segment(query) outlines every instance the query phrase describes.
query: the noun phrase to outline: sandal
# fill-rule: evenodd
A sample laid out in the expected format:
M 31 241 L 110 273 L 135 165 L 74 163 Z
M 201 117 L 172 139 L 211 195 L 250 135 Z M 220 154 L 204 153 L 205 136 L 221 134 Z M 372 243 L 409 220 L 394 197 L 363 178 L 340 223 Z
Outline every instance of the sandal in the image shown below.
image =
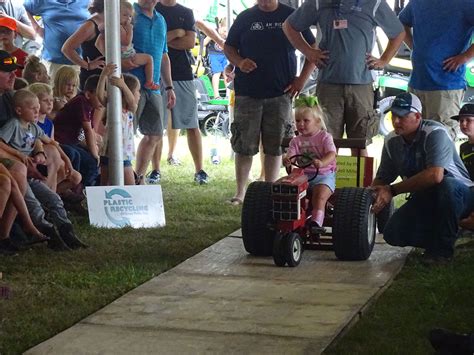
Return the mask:
M 242 199 L 235 197 L 234 197 L 229 200 L 227 200 L 227 204 L 228 203 L 235 206 L 242 205 L 243 203 Z
M 43 234 L 39 234 L 41 235 L 28 235 L 29 239 L 28 242 L 25 243 L 25 245 L 32 245 L 49 241 L 50 239 L 51 238 Z

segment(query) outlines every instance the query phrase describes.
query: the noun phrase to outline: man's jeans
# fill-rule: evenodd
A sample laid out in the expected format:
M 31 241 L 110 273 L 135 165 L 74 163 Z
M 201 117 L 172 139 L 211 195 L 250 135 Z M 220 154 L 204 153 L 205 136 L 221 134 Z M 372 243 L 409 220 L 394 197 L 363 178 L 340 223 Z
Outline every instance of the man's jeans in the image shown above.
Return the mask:
M 384 239 L 388 244 L 396 246 L 411 246 L 423 248 L 431 254 L 440 256 L 449 257 L 453 255 L 459 220 L 468 216 L 474 209 L 474 191 L 455 178 L 445 177 L 441 183 L 429 189 L 411 194 L 407 202 L 397 210 L 388 222 L 384 230 Z

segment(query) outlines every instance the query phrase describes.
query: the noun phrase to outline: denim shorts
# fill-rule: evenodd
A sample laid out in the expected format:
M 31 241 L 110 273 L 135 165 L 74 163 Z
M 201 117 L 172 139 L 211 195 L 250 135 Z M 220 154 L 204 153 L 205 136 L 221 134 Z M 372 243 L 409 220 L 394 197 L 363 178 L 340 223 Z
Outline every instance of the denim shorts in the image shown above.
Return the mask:
M 336 175 L 335 172 L 331 172 L 333 173 L 322 175 L 315 176 L 317 177 L 310 181 L 309 182 L 309 188 L 311 188 L 316 185 L 326 185 L 333 193 L 335 190 Z M 313 176 L 310 174 L 307 175 L 309 179 Z
M 108 166 L 109 164 L 109 158 L 105 156 L 100 156 L 100 165 L 103 166 Z M 123 162 L 123 166 L 126 167 L 131 167 L 132 165 L 131 161 L 129 160 L 124 160 Z

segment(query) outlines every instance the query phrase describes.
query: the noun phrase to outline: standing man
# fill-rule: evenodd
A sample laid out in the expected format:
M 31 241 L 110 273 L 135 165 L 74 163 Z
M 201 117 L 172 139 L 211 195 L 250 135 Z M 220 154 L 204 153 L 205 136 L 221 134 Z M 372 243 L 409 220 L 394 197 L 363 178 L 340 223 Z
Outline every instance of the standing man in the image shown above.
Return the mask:
M 378 133 L 378 116 L 374 110 L 374 94 L 372 69 L 382 69 L 396 53 L 404 38 L 403 27 L 385 0 L 308 0 L 292 14 L 284 24 L 284 30 L 291 43 L 306 56 L 306 58 L 320 68 L 317 90 L 318 98 L 328 114 L 327 128 L 334 138 L 342 138 L 345 130 L 348 138 L 363 138 L 370 139 Z M 377 26 L 381 27 L 389 38 L 387 47 L 379 60 L 371 55 Z M 318 49 L 312 48 L 299 33 L 313 25 L 319 26 L 322 36 Z M 362 153 L 366 155 L 365 149 Z
M 423 118 L 433 119 L 446 125 L 452 138 L 456 138 L 459 128 L 458 123 L 450 118 L 458 113 L 466 86 L 465 73 L 466 68 L 465 64 L 474 56 L 474 47 L 471 43 L 474 27 L 474 0 L 453 0 L 448 2 L 441 0 L 411 0 L 400 13 L 399 18 L 405 28 L 406 35 L 405 42 L 412 51 L 412 58 L 413 68 L 408 89 L 419 97 L 423 106 Z
M 25 10 L 24 6 L 17 3 L 15 3 L 11 0 L 0 0 L 0 17 L 11 18 L 16 21 L 16 26 L 18 35 L 15 39 L 15 46 L 19 48 L 23 48 L 23 38 L 34 40 L 36 36 L 36 32 L 34 30 Z
M 235 154 L 235 163 L 237 190 L 230 202 L 234 204 L 241 204 L 244 197 L 253 157 L 259 150 L 259 143 L 261 139 L 265 156 L 264 160 L 265 180 L 271 182 L 277 179 L 280 171 L 282 150 L 281 145 L 283 137 L 292 134 L 292 97 L 300 92 L 307 78 L 315 66 L 306 62 L 300 77 L 296 77 L 296 59 L 295 50 L 283 33 L 282 24 L 294 9 L 275 0 L 258 0 L 255 6 L 239 14 L 229 31 L 224 50 L 229 61 L 236 66 L 235 73 L 235 102 L 234 121 L 231 127 L 232 136 L 231 143 Z M 305 34 L 306 41 L 312 44 L 316 41 L 309 30 Z
M 200 184 L 206 184 L 208 180 L 208 175 L 203 169 L 202 140 L 198 122 L 196 91 L 191 65 L 191 55 L 189 51 L 194 47 L 196 35 L 194 27 L 195 22 L 192 10 L 179 4 L 174 0 L 161 0 L 154 8 L 165 18 L 167 26 L 167 42 L 171 67 L 172 84 L 178 105 L 164 113 L 169 121 L 168 127 L 173 129 L 167 131 L 168 136 L 170 153 L 167 160 L 170 165 L 180 164 L 172 154 L 176 145 L 180 129 L 186 129 L 188 146 L 194 162 L 195 168 L 194 180 Z M 160 179 L 159 163 L 161 159 L 161 150 L 155 152 L 152 161 L 153 169 L 148 178 L 148 183 L 157 183 Z
M 171 69 L 166 40 L 166 23 L 164 17 L 154 10 L 158 0 L 138 0 L 138 3 L 134 4 L 135 20 L 133 39 L 134 47 L 137 53 L 147 53 L 153 57 L 154 65 L 153 81 L 156 83 L 160 82 L 160 76 L 164 86 L 164 92 L 166 96 L 166 104 L 169 109 L 174 108 L 176 99 L 171 79 Z M 138 123 L 138 127 L 143 136 L 137 148 L 136 163 L 137 183 L 144 184 L 144 175 L 154 152 L 158 150 L 161 156 L 163 141 L 164 120 L 163 103 L 160 90 L 150 90 L 144 88 L 145 80 L 144 68 L 140 67 L 131 72 L 140 79 L 142 89 L 136 116 Z M 157 167 L 159 172 L 159 160 Z
M 73 65 L 63 54 L 61 50 L 64 43 L 80 26 L 90 15 L 88 11 L 89 0 L 65 0 L 61 1 L 53 0 L 25 0 L 24 5 L 35 30 L 43 39 L 43 48 L 42 57 L 48 66 L 50 78 L 54 78 L 56 72 L 59 67 L 63 65 Z M 44 28 L 39 25 L 33 16 L 41 16 Z M 75 66 L 79 72 L 79 67 Z
M 412 246 L 426 249 L 422 259 L 427 263 L 447 262 L 452 258 L 460 219 L 467 217 L 474 208 L 474 193 L 470 189 L 473 185 L 465 168 L 447 131 L 441 123 L 422 119 L 422 106 L 418 97 L 410 93 L 403 93 L 396 96 L 390 108 L 394 129 L 385 139 L 380 165 L 372 185 L 376 195 L 373 210 L 378 214 L 397 194 L 410 193 L 408 201 L 397 210 L 385 225 L 384 238 L 387 243 L 396 246 Z M 397 177 L 402 177 L 402 182 L 393 183 Z

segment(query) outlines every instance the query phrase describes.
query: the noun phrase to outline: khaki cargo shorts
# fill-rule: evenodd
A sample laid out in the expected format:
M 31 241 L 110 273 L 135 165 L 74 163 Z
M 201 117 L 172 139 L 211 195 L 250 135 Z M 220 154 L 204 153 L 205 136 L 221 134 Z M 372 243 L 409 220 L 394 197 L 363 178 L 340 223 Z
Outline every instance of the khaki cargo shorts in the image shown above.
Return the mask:
M 234 120 L 231 126 L 231 145 L 235 153 L 248 156 L 252 156 L 258 153 L 261 137 L 264 153 L 269 155 L 276 156 L 282 155 L 282 138 L 293 135 L 292 122 L 292 102 L 290 97 L 286 94 L 278 97 L 266 99 L 260 99 L 243 96 L 236 96 L 235 101 Z

